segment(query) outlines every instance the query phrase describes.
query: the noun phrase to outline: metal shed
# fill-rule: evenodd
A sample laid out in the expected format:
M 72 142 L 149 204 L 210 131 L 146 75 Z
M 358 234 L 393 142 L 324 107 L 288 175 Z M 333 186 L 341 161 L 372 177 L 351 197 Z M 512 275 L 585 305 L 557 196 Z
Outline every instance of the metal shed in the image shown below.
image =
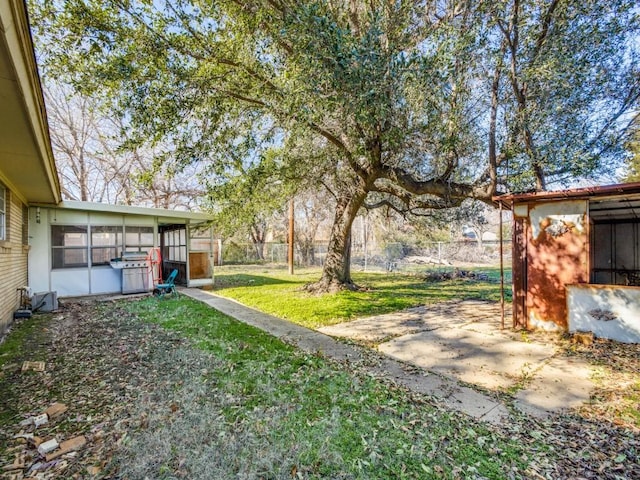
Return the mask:
M 513 315 L 514 327 L 577 331 L 592 331 L 598 336 L 629 342 L 640 342 L 640 182 L 574 189 L 560 191 L 502 195 L 494 198 L 501 205 L 513 211 Z

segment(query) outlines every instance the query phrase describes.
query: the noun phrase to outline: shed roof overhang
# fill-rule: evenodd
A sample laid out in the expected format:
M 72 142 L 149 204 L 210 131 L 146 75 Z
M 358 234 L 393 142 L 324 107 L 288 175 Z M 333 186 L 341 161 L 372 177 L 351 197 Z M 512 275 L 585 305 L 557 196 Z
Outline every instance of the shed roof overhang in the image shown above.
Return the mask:
M 37 68 L 24 0 L 2 0 L 0 4 L 0 179 L 27 204 L 37 202 L 51 204 L 58 203 L 61 199 L 60 187 L 52 151 L 42 90 Z
M 515 204 L 522 203 L 535 203 L 541 201 L 547 202 L 550 201 L 579 200 L 583 199 L 592 200 L 596 200 L 616 199 L 621 197 L 632 198 L 640 198 L 640 182 L 629 183 L 569 189 L 557 191 L 548 191 L 498 195 L 493 197 L 493 201 L 497 203 L 502 203 L 504 207 L 509 207 Z
M 54 207 L 59 209 L 101 213 L 111 213 L 135 216 L 133 215 L 156 217 L 159 224 L 193 224 L 204 223 L 213 221 L 213 217 L 207 213 L 163 209 L 123 205 L 115 205 L 91 202 L 73 201 L 65 201 Z M 42 206 L 51 207 L 52 206 L 43 204 Z
M 571 189 L 559 191 L 550 191 L 515 194 L 507 194 L 493 197 L 493 201 L 509 209 L 518 204 L 533 204 L 543 202 L 550 202 L 574 200 L 589 200 L 589 217 L 595 221 L 640 219 L 640 182 L 629 183 Z

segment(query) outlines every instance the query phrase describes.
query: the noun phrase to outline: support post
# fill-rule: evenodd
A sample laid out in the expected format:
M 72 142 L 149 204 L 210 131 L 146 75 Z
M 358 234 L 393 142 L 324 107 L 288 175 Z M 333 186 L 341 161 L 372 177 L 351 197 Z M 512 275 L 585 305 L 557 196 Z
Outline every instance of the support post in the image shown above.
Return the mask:
M 504 270 L 503 247 L 503 205 L 501 200 L 499 203 L 499 244 L 500 266 L 500 294 L 501 316 L 501 329 L 505 329 L 505 306 L 504 283 Z
M 292 275 L 294 274 L 294 201 L 295 200 L 291 199 L 289 205 L 289 233 L 288 238 L 288 258 L 289 274 Z

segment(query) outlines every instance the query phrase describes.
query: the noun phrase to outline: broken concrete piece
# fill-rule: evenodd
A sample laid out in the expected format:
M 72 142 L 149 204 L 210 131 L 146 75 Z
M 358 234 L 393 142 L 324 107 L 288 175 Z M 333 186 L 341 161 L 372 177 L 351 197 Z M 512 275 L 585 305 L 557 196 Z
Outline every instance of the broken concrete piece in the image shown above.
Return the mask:
M 46 455 L 46 460 L 50 461 L 63 455 L 72 452 L 76 451 L 82 448 L 86 443 L 86 437 L 81 435 L 65 441 L 60 444 L 60 449 L 52 453 Z
M 33 424 L 36 428 L 48 423 L 49 419 L 48 415 L 46 413 L 44 414 L 39 415 L 32 417 L 32 420 Z
M 61 415 L 68 410 L 68 407 L 64 404 L 56 402 L 46 409 L 44 413 L 48 415 L 49 419 L 53 419 Z
M 38 372 L 42 372 L 45 371 L 45 362 L 41 361 L 24 361 L 22 367 L 22 372 L 24 372 L 30 370 Z
M 47 441 L 40 444 L 38 448 L 38 452 L 42 455 L 45 455 L 51 452 L 57 448 L 58 448 L 59 444 L 55 438 L 52 439 Z

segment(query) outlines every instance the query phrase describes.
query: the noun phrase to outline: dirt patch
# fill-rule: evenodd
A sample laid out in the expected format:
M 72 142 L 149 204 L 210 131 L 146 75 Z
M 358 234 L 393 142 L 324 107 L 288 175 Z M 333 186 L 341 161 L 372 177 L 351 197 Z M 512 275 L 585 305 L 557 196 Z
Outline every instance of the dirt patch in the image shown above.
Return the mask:
M 155 352 L 186 343 L 185 341 L 156 326 L 141 324 L 121 310 L 117 315 L 103 314 L 102 310 L 110 308 L 108 304 L 85 303 L 67 303 L 60 313 L 39 318 L 39 327 L 29 340 L 16 362 L 4 366 L 0 383 L 5 409 L 0 429 L 1 465 L 6 466 L 5 473 L 42 478 L 79 478 L 96 476 L 109 477 L 117 469 L 112 460 L 113 452 L 119 448 L 131 427 L 140 423 L 140 419 L 130 417 L 142 391 L 152 389 L 161 379 L 161 370 L 151 360 Z M 55 440 L 58 444 L 84 436 L 86 444 L 67 454 L 49 459 L 37 449 L 40 444 Z M 56 402 L 66 405 L 67 410 L 37 427 L 30 420 L 44 412 Z M 44 361 L 44 372 L 22 371 L 22 361 Z M 12 472 L 10 465 L 18 467 Z

